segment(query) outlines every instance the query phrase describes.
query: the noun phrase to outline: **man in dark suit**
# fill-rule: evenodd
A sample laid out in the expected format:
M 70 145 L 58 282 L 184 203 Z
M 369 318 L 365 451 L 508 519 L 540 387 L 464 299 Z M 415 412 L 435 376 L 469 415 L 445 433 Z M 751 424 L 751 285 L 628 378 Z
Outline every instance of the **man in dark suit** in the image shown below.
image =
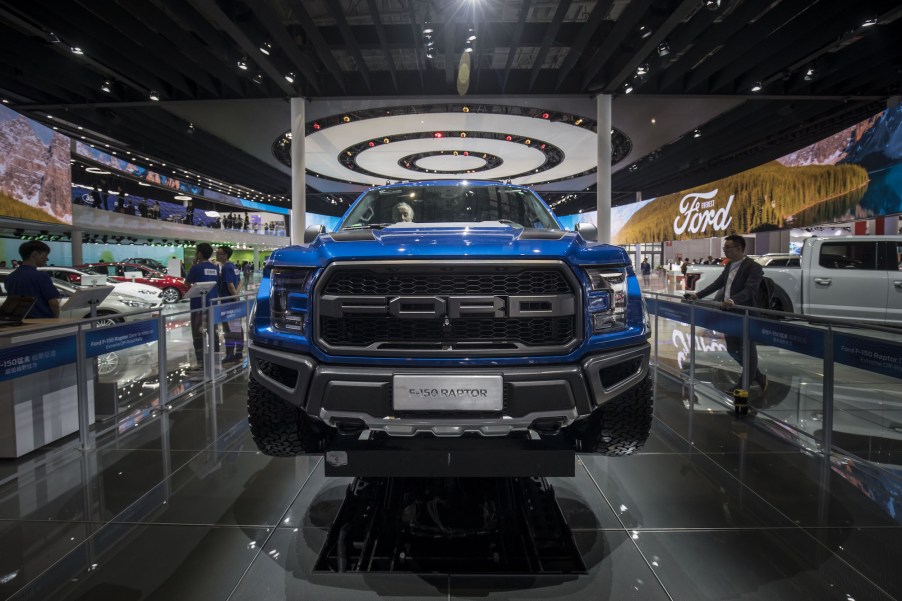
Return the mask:
M 731 235 L 724 238 L 723 252 L 730 261 L 718 278 L 711 284 L 697 293 L 687 293 L 686 297 L 690 299 L 702 298 L 716 291 L 715 301 L 720 302 L 722 310 L 728 310 L 736 306 L 757 307 L 760 289 L 764 274 L 761 265 L 745 255 L 746 241 L 741 235 Z M 758 383 L 763 393 L 767 388 L 768 382 L 766 376 L 758 370 L 758 360 L 756 343 L 749 340 L 749 358 L 750 382 Z M 742 336 L 725 335 L 725 341 L 728 353 L 742 366 L 743 362 Z M 743 388 L 741 375 L 735 388 Z

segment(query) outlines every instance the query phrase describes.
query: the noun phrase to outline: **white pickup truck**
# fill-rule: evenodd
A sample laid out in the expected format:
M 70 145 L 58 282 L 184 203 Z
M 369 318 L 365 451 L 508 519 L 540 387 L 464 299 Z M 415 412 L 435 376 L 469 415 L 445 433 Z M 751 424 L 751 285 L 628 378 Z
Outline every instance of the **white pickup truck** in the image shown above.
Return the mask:
M 770 309 L 812 316 L 851 319 L 864 322 L 898 326 L 902 325 L 902 235 L 856 236 L 812 237 L 804 242 L 799 266 L 780 265 L 781 261 L 767 261 L 768 255 L 755 259 L 763 263 Z M 690 290 L 701 290 L 715 279 L 724 268 L 718 265 L 702 266 L 690 266 L 687 272 Z

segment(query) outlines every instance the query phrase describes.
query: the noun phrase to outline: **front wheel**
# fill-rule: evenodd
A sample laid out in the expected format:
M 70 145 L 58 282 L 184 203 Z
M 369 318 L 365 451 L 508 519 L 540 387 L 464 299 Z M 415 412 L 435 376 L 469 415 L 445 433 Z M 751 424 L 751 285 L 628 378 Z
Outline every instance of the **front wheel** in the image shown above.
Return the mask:
M 122 318 L 111 317 L 116 314 L 105 311 L 98 311 L 97 316 L 96 327 L 104 327 L 113 325 L 123 322 Z M 88 319 L 91 317 L 88 313 L 83 319 Z
M 652 423 L 653 395 L 651 376 L 649 374 L 643 381 L 613 400 L 609 401 L 596 409 L 577 433 L 580 449 L 584 452 L 593 452 L 608 456 L 629 456 L 642 450 L 649 436 Z
M 298 407 L 280 398 L 260 383 L 251 375 L 248 382 L 248 409 L 249 423 L 252 437 L 259 450 L 264 454 L 277 457 L 291 457 L 304 454 L 321 452 L 324 448 L 329 434 L 329 428 L 323 424 L 315 422 Z M 269 369 L 279 369 L 279 366 L 269 366 Z
M 173 287 L 168 287 L 163 290 L 162 297 L 164 303 L 174 303 L 179 301 L 181 297 L 181 294 L 177 288 Z

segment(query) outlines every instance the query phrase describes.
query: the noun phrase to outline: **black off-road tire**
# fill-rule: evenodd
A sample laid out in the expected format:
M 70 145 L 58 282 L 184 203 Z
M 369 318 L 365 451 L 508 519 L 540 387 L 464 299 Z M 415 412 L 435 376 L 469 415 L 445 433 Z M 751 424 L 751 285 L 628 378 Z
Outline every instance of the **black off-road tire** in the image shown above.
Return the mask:
M 315 423 L 298 407 L 280 398 L 254 379 L 251 374 L 248 385 L 248 415 L 252 437 L 258 448 L 264 454 L 276 457 L 291 457 L 311 453 L 317 453 L 323 450 L 329 435 L 329 428 L 322 424 Z
M 580 435 L 581 448 L 582 452 L 593 452 L 608 456 L 629 456 L 642 450 L 649 436 L 652 423 L 653 401 L 653 391 L 650 373 L 643 381 L 616 398 L 606 403 L 594 411 Z

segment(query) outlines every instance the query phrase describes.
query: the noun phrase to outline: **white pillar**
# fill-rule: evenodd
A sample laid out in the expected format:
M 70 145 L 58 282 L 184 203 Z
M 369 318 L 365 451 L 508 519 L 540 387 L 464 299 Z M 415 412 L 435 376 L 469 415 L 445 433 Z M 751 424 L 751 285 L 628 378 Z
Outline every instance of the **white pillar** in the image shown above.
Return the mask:
M 292 134 L 291 151 L 292 201 L 290 219 L 290 243 L 295 244 L 302 244 L 306 227 L 305 215 L 306 210 L 305 175 L 305 98 L 292 98 L 290 102 L 291 112 L 291 125 L 290 129 Z
M 596 97 L 597 107 L 597 214 L 598 242 L 605 243 L 611 243 L 611 170 L 612 150 L 611 131 L 612 127 L 611 96 L 602 94 Z
M 81 230 L 72 230 L 71 235 L 72 255 L 72 265 L 80 265 L 84 263 L 83 256 L 83 235 Z

